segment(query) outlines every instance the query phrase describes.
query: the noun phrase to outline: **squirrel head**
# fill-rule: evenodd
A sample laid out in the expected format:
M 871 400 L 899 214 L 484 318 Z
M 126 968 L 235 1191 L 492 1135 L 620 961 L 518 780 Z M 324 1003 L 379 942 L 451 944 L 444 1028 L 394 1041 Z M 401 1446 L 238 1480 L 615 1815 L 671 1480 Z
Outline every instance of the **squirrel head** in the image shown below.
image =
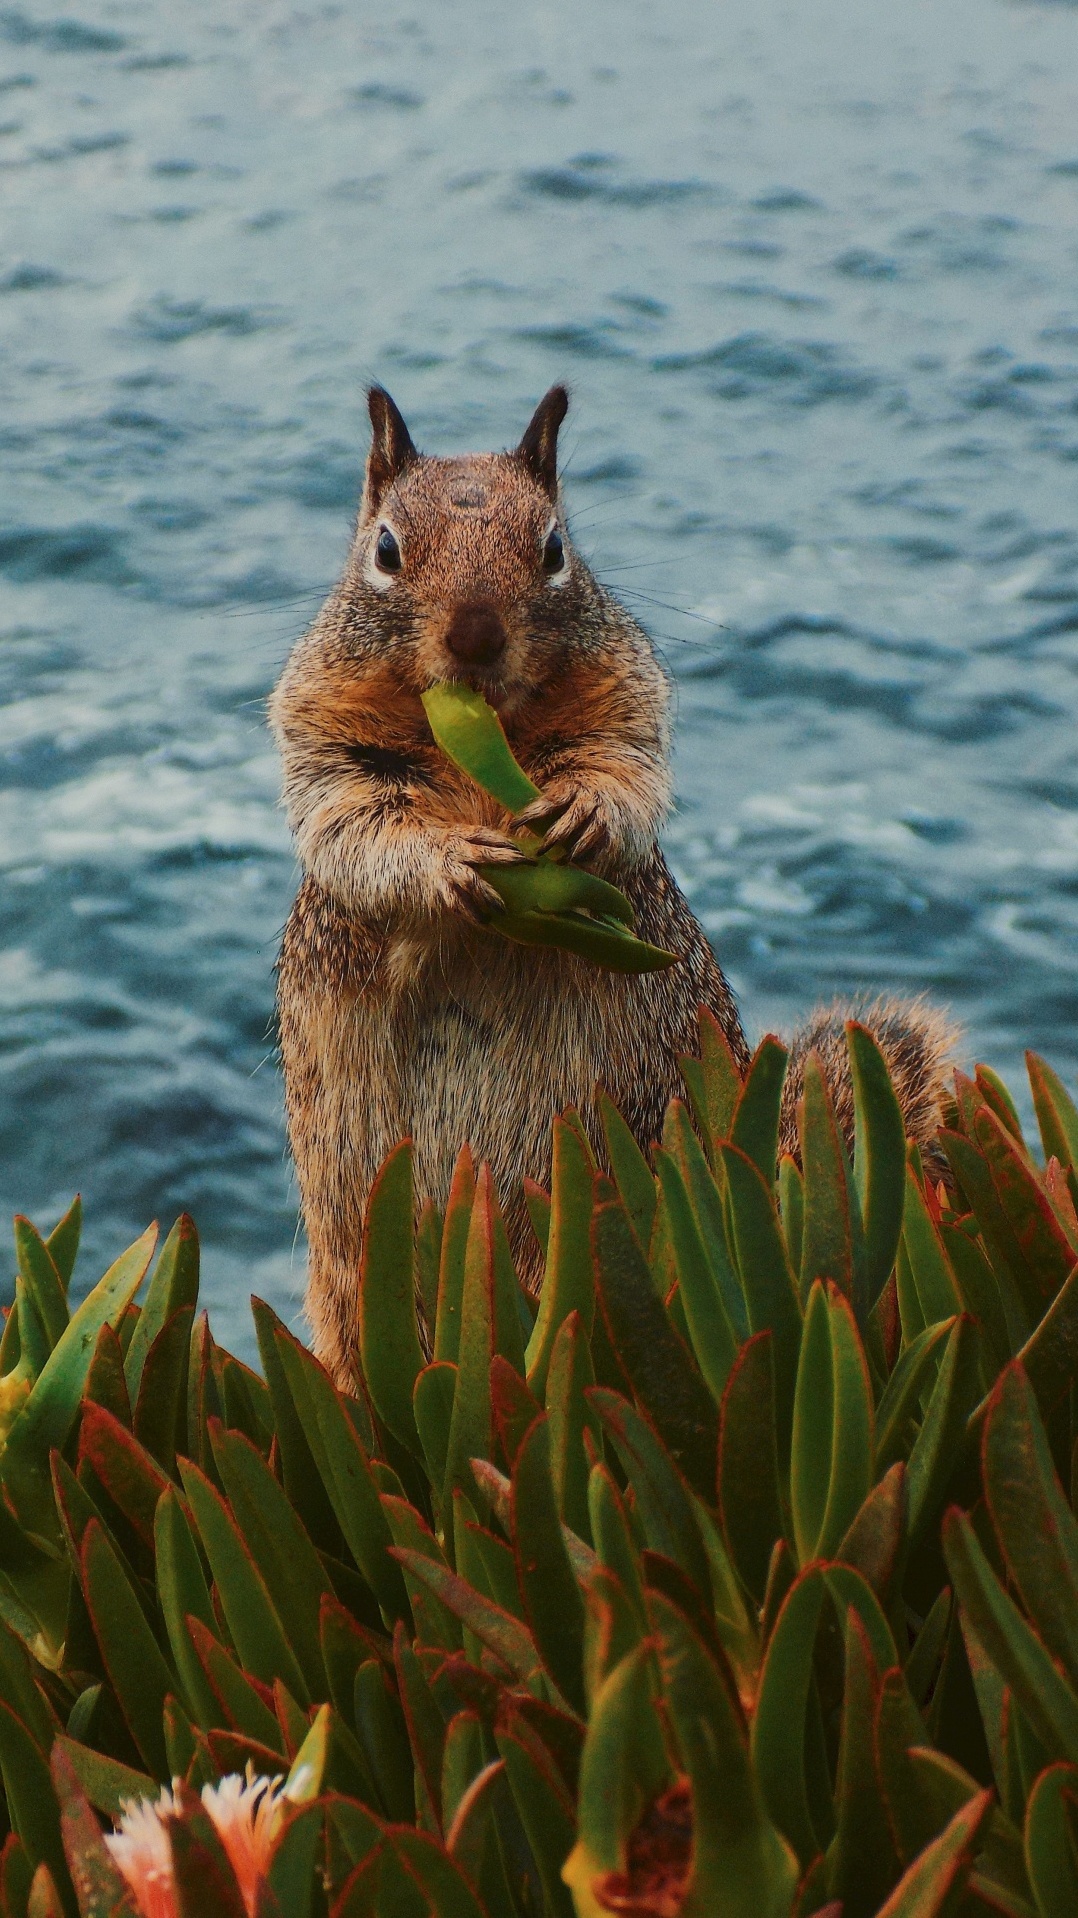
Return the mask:
M 355 539 L 346 579 L 352 627 L 368 656 L 374 645 L 385 649 L 386 662 L 419 691 L 440 680 L 466 679 L 506 713 L 514 710 L 553 676 L 598 589 L 570 543 L 561 507 L 557 469 L 557 433 L 569 405 L 565 387 L 556 384 L 540 402 L 518 446 L 508 452 L 450 458 L 425 457 L 417 451 L 401 413 L 387 392 L 375 385 L 367 395 L 373 431 Z

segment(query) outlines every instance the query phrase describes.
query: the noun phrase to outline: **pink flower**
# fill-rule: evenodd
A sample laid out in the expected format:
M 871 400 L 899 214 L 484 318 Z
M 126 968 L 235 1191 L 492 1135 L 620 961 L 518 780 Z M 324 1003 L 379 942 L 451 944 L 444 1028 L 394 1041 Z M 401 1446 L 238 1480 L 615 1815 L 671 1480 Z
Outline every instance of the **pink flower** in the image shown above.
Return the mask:
M 281 1790 L 282 1780 L 253 1776 L 249 1766 L 246 1780 L 235 1774 L 202 1789 L 202 1800 L 234 1872 L 249 1918 L 254 1918 L 257 1893 L 266 1876 L 283 1815 L 285 1793 Z M 177 1918 L 177 1912 L 168 1821 L 182 1814 L 174 1794 L 164 1788 L 157 1799 L 126 1802 L 118 1829 L 104 1840 L 135 1898 L 141 1918 Z

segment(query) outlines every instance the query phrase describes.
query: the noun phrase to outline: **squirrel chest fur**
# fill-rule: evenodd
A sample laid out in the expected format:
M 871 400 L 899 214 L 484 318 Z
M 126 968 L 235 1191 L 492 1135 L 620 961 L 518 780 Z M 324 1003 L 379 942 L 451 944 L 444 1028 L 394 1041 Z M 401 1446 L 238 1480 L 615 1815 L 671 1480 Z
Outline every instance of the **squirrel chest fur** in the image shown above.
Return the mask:
M 355 540 L 341 581 L 290 659 L 272 700 L 271 720 L 284 762 L 286 805 L 305 874 L 284 934 L 279 970 L 279 1021 L 289 1126 L 309 1245 L 307 1308 L 316 1352 L 343 1384 L 352 1376 L 358 1342 L 358 1279 L 364 1202 L 379 1164 L 402 1135 L 413 1137 L 418 1194 L 444 1203 L 459 1146 L 491 1164 L 519 1271 L 536 1283 L 539 1253 L 526 1218 L 523 1178 L 548 1182 L 551 1118 L 573 1104 L 592 1130 L 596 1085 L 605 1087 L 646 1149 L 658 1135 L 666 1103 L 680 1088 L 678 1055 L 694 1049 L 697 1007 L 709 1006 L 743 1065 L 749 1056 L 732 994 L 656 843 L 669 803 L 667 684 L 646 633 L 595 579 L 571 544 L 557 487 L 556 444 L 567 395 L 553 387 L 514 452 L 453 459 L 420 457 L 391 398 L 377 387 L 369 395 L 373 434 Z M 506 814 L 447 761 L 432 739 L 419 695 L 446 678 L 471 682 L 498 711 L 515 755 L 544 796 L 520 817 L 629 895 L 639 936 L 681 956 L 668 972 L 609 974 L 563 952 L 520 947 L 486 929 L 499 901 L 479 869 L 520 857 Z M 882 1010 L 907 1050 L 911 1098 L 922 1097 L 924 1130 L 938 1117 L 933 1075 L 947 1038 Z M 824 1018 L 814 1035 L 823 1048 L 842 1024 Z

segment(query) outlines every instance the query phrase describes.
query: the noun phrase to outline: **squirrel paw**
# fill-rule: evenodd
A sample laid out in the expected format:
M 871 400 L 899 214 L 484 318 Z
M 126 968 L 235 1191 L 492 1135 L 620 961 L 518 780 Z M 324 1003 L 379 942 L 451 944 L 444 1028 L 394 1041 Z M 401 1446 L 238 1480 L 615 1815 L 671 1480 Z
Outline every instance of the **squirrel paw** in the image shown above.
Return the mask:
M 517 815 L 514 823 L 544 833 L 542 851 L 560 849 L 573 859 L 593 858 L 607 850 L 611 840 L 610 821 L 602 800 L 594 793 L 584 792 L 562 798 L 552 797 L 548 791 Z
M 504 901 L 478 869 L 483 866 L 519 864 L 525 859 L 520 847 L 505 835 L 493 829 L 478 827 L 463 835 L 455 835 L 449 842 L 440 890 L 442 902 L 450 911 L 462 914 L 481 926 L 488 924 L 493 914 L 504 911 Z

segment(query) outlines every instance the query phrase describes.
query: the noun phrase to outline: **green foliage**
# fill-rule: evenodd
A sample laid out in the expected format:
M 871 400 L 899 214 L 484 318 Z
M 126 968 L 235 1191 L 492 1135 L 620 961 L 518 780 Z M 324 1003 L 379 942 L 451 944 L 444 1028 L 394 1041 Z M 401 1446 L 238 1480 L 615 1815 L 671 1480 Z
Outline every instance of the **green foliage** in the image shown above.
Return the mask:
M 444 1218 L 414 1219 L 409 1147 L 387 1159 L 370 1199 L 360 1286 L 362 1379 L 346 1394 L 264 1305 L 254 1304 L 265 1382 L 218 1347 L 197 1308 L 198 1242 L 186 1218 L 166 1240 L 140 1308 L 132 1303 L 152 1256 L 149 1233 L 70 1312 L 78 1205 L 48 1237 L 17 1221 L 17 1300 L 0 1345 L 0 1918 L 131 1918 L 137 1907 L 104 1837 L 126 1802 L 173 1788 L 163 1813 L 178 1913 L 228 1918 L 598 1918 L 601 1912 L 799 1918 L 841 1905 L 843 1918 L 1072 1918 L 1078 1903 L 1078 1111 L 1044 1062 L 1029 1060 L 1043 1168 L 994 1074 L 958 1080 L 947 1184 L 934 1185 L 905 1144 L 883 1058 L 863 1027 L 849 1028 L 857 1129 L 851 1163 L 822 1073 L 810 1062 L 801 1114 L 801 1165 L 775 1162 L 785 1054 L 765 1040 L 743 1086 L 713 1022 L 702 1017 L 700 1059 L 685 1062 L 690 1106 L 673 1105 L 652 1170 L 609 1103 L 601 1113 L 611 1178 L 598 1168 L 575 1114 L 555 1122 L 552 1193 L 529 1195 L 547 1259 L 537 1314 L 520 1293 L 489 1172 L 461 1154 Z M 286 1781 L 265 1815 L 257 1900 L 202 1789 L 242 1773 Z
M 519 864 L 481 866 L 482 876 L 500 897 L 503 907 L 490 922 L 493 930 L 526 946 L 548 946 L 575 953 L 606 969 L 629 973 L 663 969 L 677 962 L 677 956 L 636 938 L 632 933 L 633 913 L 629 900 L 616 888 L 585 869 L 566 864 L 561 850 L 542 851 L 542 838 L 522 825 L 515 833 L 524 858 Z M 542 795 L 514 758 L 498 716 L 479 692 L 461 682 L 442 682 L 428 689 L 421 697 L 434 738 L 451 761 L 512 814 L 522 812 Z

